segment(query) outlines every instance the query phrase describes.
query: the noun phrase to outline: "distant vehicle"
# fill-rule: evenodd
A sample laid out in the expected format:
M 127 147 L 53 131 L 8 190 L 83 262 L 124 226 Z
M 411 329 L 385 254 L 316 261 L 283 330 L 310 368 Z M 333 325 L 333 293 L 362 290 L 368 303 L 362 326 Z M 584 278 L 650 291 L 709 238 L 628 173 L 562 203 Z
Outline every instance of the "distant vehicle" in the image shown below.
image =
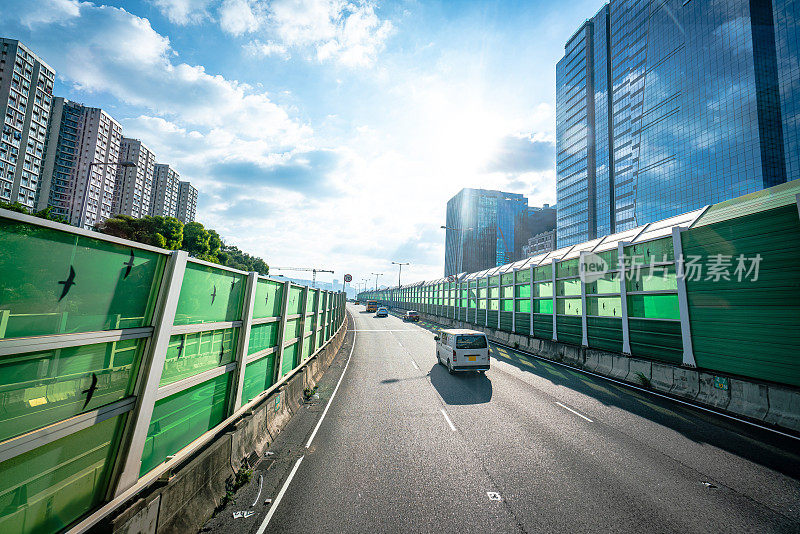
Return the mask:
M 411 310 L 413 311 L 407 311 L 405 315 L 403 317 L 403 321 L 414 321 L 418 322 L 420 319 L 419 313 L 415 311 Z
M 444 329 L 434 338 L 436 342 L 436 355 L 439 363 L 447 368 L 450 375 L 457 371 L 478 371 L 483 373 L 490 368 L 489 349 L 488 341 L 484 333 L 478 331 L 463 329 Z
M 385 307 L 378 307 L 376 313 L 376 317 L 388 317 L 388 309 Z
M 369 312 L 376 312 L 377 310 L 377 301 L 375 300 L 367 300 L 366 305 L 366 311 Z

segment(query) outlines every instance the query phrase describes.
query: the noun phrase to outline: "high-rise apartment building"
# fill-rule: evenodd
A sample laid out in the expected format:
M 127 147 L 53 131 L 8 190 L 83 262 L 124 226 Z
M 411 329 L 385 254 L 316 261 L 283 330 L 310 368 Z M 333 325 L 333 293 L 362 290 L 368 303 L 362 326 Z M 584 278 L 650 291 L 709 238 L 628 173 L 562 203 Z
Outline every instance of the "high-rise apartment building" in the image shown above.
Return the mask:
M 89 107 L 56 96 L 53 103 L 48 129 L 42 178 L 38 192 L 36 209 L 41 210 L 49 206 L 53 215 L 61 216 L 73 225 L 85 228 L 93 228 L 103 221 L 112 216 L 112 204 L 122 136 L 122 129 L 119 123 L 101 109 Z
M 0 142 L 0 200 L 8 202 L 19 202 L 32 210 L 35 206 L 36 192 L 41 178 L 48 121 L 51 108 L 55 71 L 17 40 L 0 38 L 0 112 L 3 118 Z
M 114 191 L 113 214 L 123 214 L 138 218 L 148 216 L 150 212 L 154 176 L 155 156 L 140 140 L 122 137 L 120 153 L 120 162 L 131 162 L 136 166 L 124 167 L 120 166 L 117 171 L 116 184 Z
M 566 44 L 565 53 L 556 68 L 558 246 L 566 246 L 661 219 L 768 187 L 800 174 L 800 4 L 789 0 L 699 2 L 683 0 L 613 0 L 582 25 Z
M 445 276 L 466 272 L 474 272 L 511 262 L 516 256 L 515 252 L 516 234 L 515 224 L 520 214 L 528 210 L 527 200 L 523 195 L 491 190 L 464 188 L 447 202 L 445 246 Z
M 198 197 L 198 190 L 192 186 L 190 182 L 186 181 L 181 181 L 179 185 L 177 214 L 177 218 L 184 223 L 192 222 L 195 220 Z
M 154 167 L 154 174 L 152 198 L 150 213 L 153 216 L 177 217 L 178 211 L 179 187 L 180 181 L 178 173 L 167 164 L 156 164 Z

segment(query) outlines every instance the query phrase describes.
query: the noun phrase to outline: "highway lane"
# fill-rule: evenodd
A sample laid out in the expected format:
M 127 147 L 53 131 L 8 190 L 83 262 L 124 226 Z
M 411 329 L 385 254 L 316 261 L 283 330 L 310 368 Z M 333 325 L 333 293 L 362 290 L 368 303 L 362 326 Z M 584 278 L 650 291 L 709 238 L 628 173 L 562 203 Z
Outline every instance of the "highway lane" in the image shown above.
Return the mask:
M 800 466 L 797 442 L 574 371 L 495 347 L 491 370 L 484 374 L 449 375 L 435 360 L 433 334 L 421 326 L 405 323 L 395 317 L 380 319 L 348 304 L 355 321 L 356 341 L 346 372 L 310 447 L 305 452 L 267 526 L 266 532 L 355 532 L 378 531 L 446 532 L 676 532 L 797 532 L 800 520 Z M 265 520 L 261 517 L 248 528 L 251 533 Z M 490 499 L 489 492 L 499 493 L 500 501 Z

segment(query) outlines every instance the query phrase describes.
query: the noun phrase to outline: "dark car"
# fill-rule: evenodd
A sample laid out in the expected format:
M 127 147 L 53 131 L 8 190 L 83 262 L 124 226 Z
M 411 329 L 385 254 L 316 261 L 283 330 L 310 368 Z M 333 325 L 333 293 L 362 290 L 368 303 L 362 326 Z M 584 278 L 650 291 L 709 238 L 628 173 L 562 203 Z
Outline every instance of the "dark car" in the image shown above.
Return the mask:
M 420 319 L 418 312 L 414 311 L 407 311 L 403 318 L 404 321 L 414 321 L 418 322 Z

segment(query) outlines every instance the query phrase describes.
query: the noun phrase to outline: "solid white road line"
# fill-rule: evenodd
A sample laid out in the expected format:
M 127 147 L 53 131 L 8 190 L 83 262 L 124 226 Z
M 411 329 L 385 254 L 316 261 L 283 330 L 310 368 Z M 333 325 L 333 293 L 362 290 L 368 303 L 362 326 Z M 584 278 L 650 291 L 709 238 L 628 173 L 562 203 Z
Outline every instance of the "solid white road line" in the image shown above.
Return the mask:
M 256 534 L 264 534 L 267 526 L 273 516 L 285 493 L 290 483 L 295 475 L 304 456 L 301 456 L 294 465 L 289 475 L 270 508 L 267 515 L 258 530 Z
M 347 361 L 340 378 L 325 408 L 307 443 L 305 448 L 309 448 L 326 415 L 331 404 L 337 392 L 344 377 L 355 347 L 356 335 L 354 332 L 353 342 Z
M 448 415 L 444 409 L 440 409 L 440 410 L 449 426 L 451 430 L 455 432 L 456 428 L 453 424 L 451 420 Z
M 565 409 L 582 418 L 589 422 L 593 422 L 594 421 L 571 408 L 559 402 L 554 402 L 558 405 Z
M 419 366 L 418 366 L 414 360 L 411 360 L 411 362 L 415 369 L 420 370 Z

